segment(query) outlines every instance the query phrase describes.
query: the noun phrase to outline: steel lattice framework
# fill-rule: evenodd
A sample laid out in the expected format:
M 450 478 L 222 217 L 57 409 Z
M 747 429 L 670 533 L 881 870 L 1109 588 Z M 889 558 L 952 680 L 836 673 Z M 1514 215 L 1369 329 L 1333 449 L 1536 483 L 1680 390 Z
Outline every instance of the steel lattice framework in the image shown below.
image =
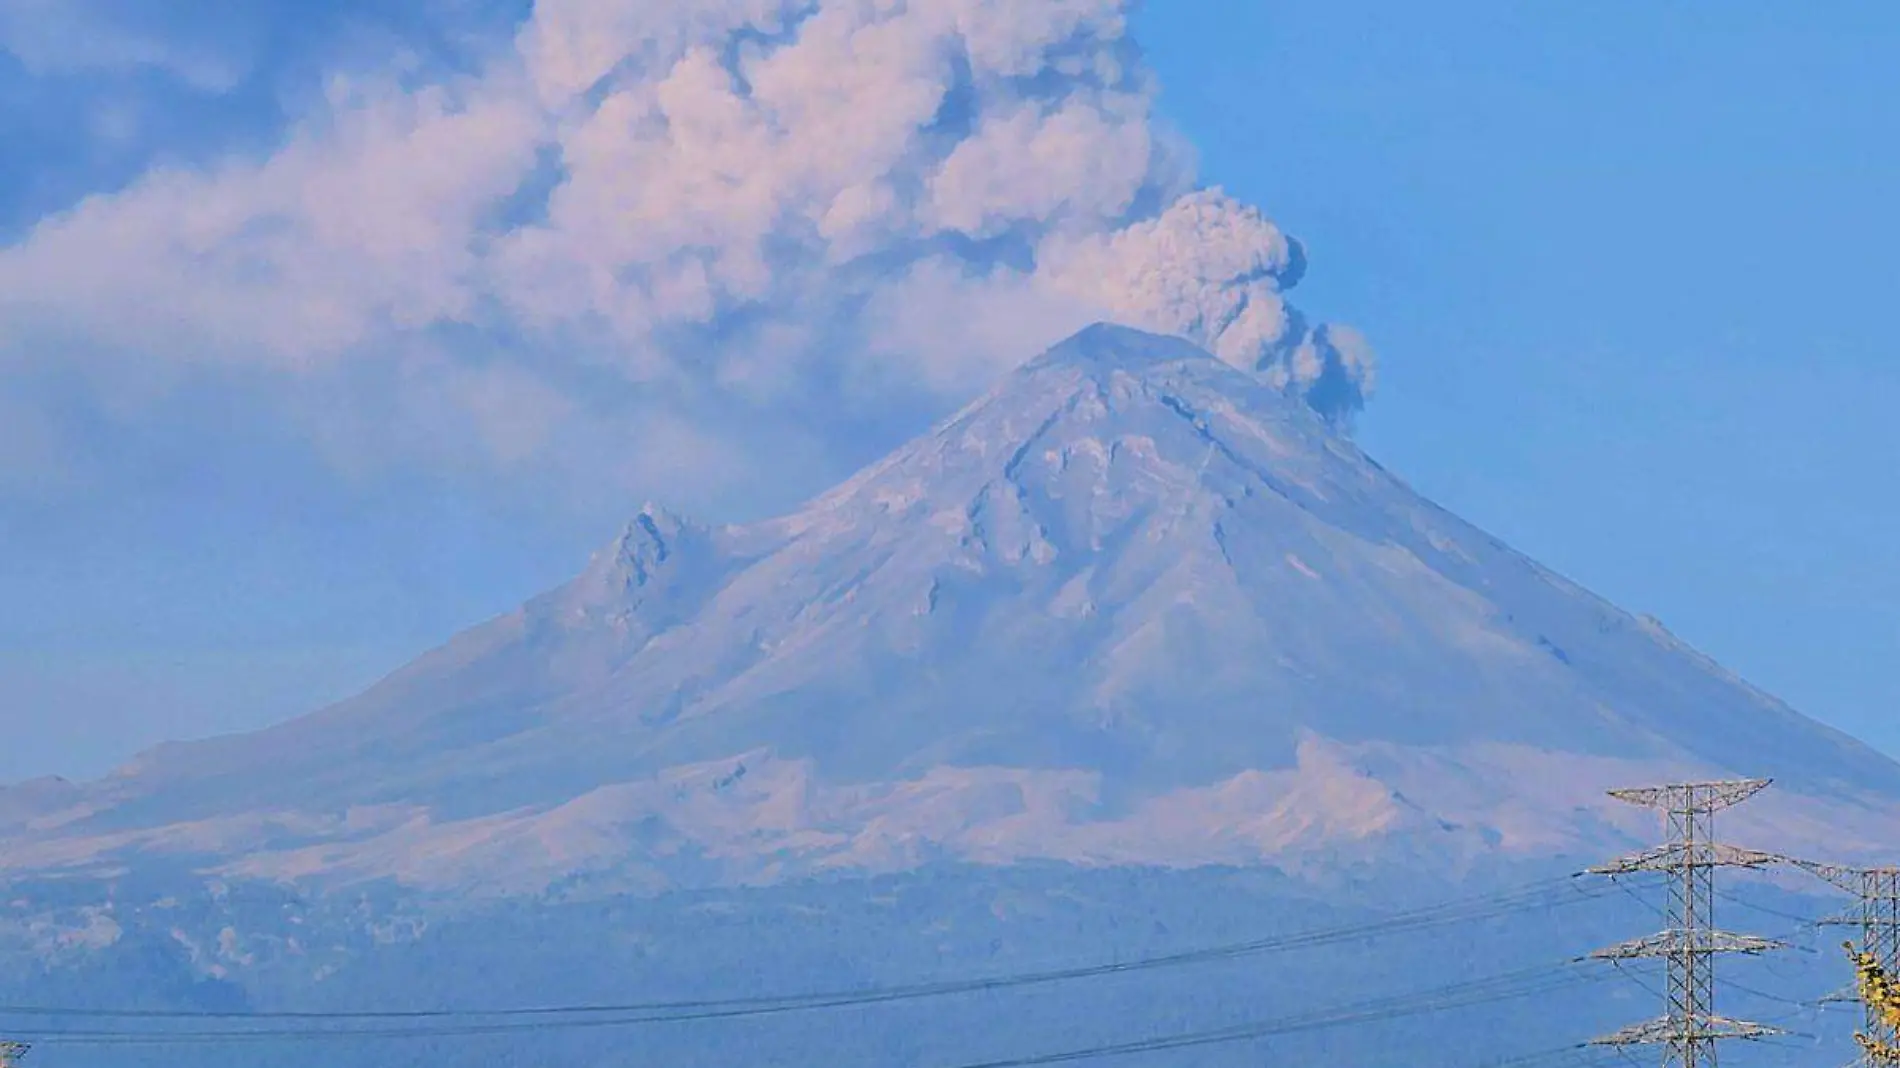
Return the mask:
M 23 1043 L 0 1041 L 0 1068 L 11 1068 L 19 1062 L 31 1048 Z
M 1667 1004 L 1663 1017 L 1598 1038 L 1594 1044 L 1607 1046 L 1662 1045 L 1664 1068 L 1714 1068 L 1718 1041 L 1761 1038 L 1781 1033 L 1763 1025 L 1722 1017 L 1714 1013 L 1714 957 L 1724 953 L 1757 954 L 1780 947 L 1771 940 L 1719 931 L 1714 926 L 1714 870 L 1723 867 L 1758 868 L 1781 861 L 1776 855 L 1721 844 L 1713 838 L 1713 814 L 1749 799 L 1771 784 L 1766 780 L 1733 780 L 1611 791 L 1612 798 L 1665 813 L 1668 842 L 1592 869 L 1593 873 L 1614 877 L 1642 872 L 1660 872 L 1670 876 L 1666 929 L 1660 933 L 1592 953 L 1602 960 L 1661 959 L 1667 971 Z
M 1900 868 L 1858 868 L 1799 861 L 1796 865 L 1857 899 L 1850 913 L 1822 921 L 1825 925 L 1854 928 L 1860 935 L 1856 952 L 1875 963 L 1887 976 L 1900 975 Z M 1880 1007 L 1868 1001 L 1856 988 L 1829 999 L 1862 1001 L 1865 1012 L 1861 1064 L 1891 1066 L 1897 1061 L 1890 1052 L 1900 1050 L 1900 1029 Z M 1878 1051 L 1889 1051 L 1887 1056 L 1878 1056 Z

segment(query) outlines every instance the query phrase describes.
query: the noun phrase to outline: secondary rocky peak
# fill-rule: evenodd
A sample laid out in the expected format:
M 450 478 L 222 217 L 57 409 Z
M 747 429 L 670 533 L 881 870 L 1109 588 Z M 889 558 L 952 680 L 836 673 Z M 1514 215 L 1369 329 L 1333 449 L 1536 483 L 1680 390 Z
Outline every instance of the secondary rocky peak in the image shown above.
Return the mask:
M 594 554 L 586 570 L 565 590 L 569 610 L 587 616 L 604 609 L 623 610 L 642 600 L 651 588 L 667 586 L 667 577 L 693 568 L 692 559 L 707 555 L 711 531 L 654 502 L 647 502 L 608 546 Z
M 611 571 L 631 586 L 641 586 L 651 581 L 656 572 L 683 550 L 685 542 L 704 531 L 663 506 L 648 502 L 633 519 L 628 522 L 614 542 L 601 556 Z

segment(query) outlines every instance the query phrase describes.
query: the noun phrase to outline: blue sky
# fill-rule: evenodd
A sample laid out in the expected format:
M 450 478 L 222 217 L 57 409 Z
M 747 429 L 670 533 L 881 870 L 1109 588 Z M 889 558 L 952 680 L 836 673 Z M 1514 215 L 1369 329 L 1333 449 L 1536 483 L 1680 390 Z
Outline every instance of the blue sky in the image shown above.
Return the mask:
M 1203 153 L 1204 172 L 1266 206 L 1313 250 L 1305 302 L 1360 325 L 1384 353 L 1381 390 L 1362 423 L 1361 440 L 1431 497 L 1633 611 L 1647 611 L 1733 669 L 1816 716 L 1900 753 L 1900 681 L 1887 669 L 1900 645 L 1899 357 L 1890 310 L 1899 282 L 1900 213 L 1890 195 L 1900 183 L 1899 9 L 1855 3 L 1694 5 L 1617 2 L 1584 6 L 1366 3 L 1236 6 L 1193 0 L 1150 16 L 1143 27 L 1169 103 Z M 1273 100 L 1272 111 L 1231 107 L 1244 99 Z
M 526 6 L 446 1 L 397 5 L 234 5 L 191 23 L 152 21 L 128 3 L 17 4 L 0 22 L 0 144 L 1 261 L 0 382 L 0 719 L 12 733 L 0 777 L 97 774 L 152 741 L 251 727 L 347 694 L 421 649 L 565 577 L 648 495 L 717 519 L 768 513 L 848 472 L 968 394 L 1012 356 L 981 335 L 932 348 L 901 340 L 947 321 L 1004 318 L 1054 333 L 1084 304 L 1137 316 L 1175 313 L 1083 287 L 1050 264 L 1113 250 L 1147 200 L 1178 195 L 1180 160 L 1147 150 L 1149 88 L 1135 80 L 1017 79 L 1097 120 L 1033 133 L 1059 148 L 1081 137 L 1126 173 L 1068 176 L 1058 209 L 1039 185 L 954 187 L 938 149 L 910 146 L 879 161 L 906 188 L 937 182 L 931 252 L 904 252 L 902 287 L 812 276 L 761 295 L 739 250 L 780 247 L 787 234 L 692 233 L 732 253 L 668 277 L 678 249 L 578 243 L 540 177 L 546 143 L 496 70 Z M 1191 143 L 1200 174 L 1300 239 L 1310 260 L 1298 306 L 1361 330 L 1380 357 L 1377 392 L 1357 421 L 1361 441 L 1430 496 L 1635 612 L 1642 611 L 1808 712 L 1900 753 L 1900 685 L 1885 668 L 1900 644 L 1900 481 L 1892 472 L 1900 363 L 1888 349 L 1900 181 L 1900 11 L 1868 4 L 1594 5 L 1171 2 L 1133 20 L 1162 117 Z M 642 280 L 601 305 L 574 309 L 528 287 L 491 245 L 545 218 L 549 255 L 602 258 Z M 199 309 L 203 246 L 280 285 Z M 570 167 L 623 175 L 636 160 L 582 139 L 561 143 Z M 879 269 L 917 242 L 850 234 Z M 716 309 L 697 319 L 626 312 L 656 297 Z M 1243 339 L 1263 362 L 1280 359 L 1293 339 Z M 806 166 L 796 144 L 760 147 L 777 167 Z M 570 73 L 524 61 L 544 95 Z M 415 328 L 390 325 L 418 303 L 442 313 Z M 634 32 L 611 21 L 581 28 L 588 42 Z M 229 204 L 235 220 L 198 218 L 203 203 Z M 1195 274 L 1220 299 L 1219 268 Z M 1024 277 L 995 270 L 1034 254 Z M 876 313 L 793 314 L 811 305 Z M 933 308 L 919 326 L 893 308 Z M 352 213 L 348 197 L 394 208 Z

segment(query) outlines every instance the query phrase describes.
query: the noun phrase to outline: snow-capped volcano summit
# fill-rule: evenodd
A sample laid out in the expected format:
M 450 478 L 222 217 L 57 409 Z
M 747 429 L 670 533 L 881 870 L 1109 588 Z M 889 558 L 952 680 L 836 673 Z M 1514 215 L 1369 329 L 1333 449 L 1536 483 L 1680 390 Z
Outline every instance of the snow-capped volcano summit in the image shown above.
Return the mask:
M 707 528 L 648 505 L 576 580 L 458 638 L 352 700 L 259 734 L 160 748 L 113 777 L 8 826 L 14 867 L 86 866 L 146 853 L 182 855 L 215 870 L 309 879 L 393 877 L 422 884 L 535 884 L 581 871 L 617 871 L 650 880 L 757 878 L 826 866 L 899 866 L 925 855 L 1162 863 L 1295 863 L 1314 853 L 1436 857 L 1579 849 L 1616 830 L 1596 800 L 1601 788 L 1668 774 L 1745 773 L 1780 777 L 1788 795 L 1763 818 L 1789 834 L 1812 819 L 1873 842 L 1892 824 L 1900 767 L 1749 687 L 1646 621 L 1617 610 L 1422 499 L 1298 402 L 1184 342 L 1098 325 L 1024 366 L 960 413 L 791 515 L 751 526 Z

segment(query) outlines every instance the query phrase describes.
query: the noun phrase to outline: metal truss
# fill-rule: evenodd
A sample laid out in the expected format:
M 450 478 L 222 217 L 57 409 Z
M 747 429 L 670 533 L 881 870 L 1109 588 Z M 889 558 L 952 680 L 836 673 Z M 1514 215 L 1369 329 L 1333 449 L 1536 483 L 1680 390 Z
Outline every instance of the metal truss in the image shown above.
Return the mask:
M 1665 931 L 1593 953 L 1594 958 L 1608 960 L 1661 959 L 1667 975 L 1666 1007 L 1662 1017 L 1598 1038 L 1593 1044 L 1606 1046 L 1661 1045 L 1664 1068 L 1714 1068 L 1718 1042 L 1765 1038 L 1782 1032 L 1764 1025 L 1722 1017 L 1714 1013 L 1714 957 L 1719 954 L 1758 954 L 1780 947 L 1771 940 L 1724 932 L 1714 928 L 1714 870 L 1722 867 L 1759 868 L 1782 860 L 1776 855 L 1715 842 L 1712 831 L 1714 813 L 1744 802 L 1770 785 L 1767 779 L 1676 784 L 1610 792 L 1616 800 L 1661 811 L 1666 817 L 1668 842 L 1591 869 L 1593 873 L 1612 876 L 1658 871 L 1670 877 Z

